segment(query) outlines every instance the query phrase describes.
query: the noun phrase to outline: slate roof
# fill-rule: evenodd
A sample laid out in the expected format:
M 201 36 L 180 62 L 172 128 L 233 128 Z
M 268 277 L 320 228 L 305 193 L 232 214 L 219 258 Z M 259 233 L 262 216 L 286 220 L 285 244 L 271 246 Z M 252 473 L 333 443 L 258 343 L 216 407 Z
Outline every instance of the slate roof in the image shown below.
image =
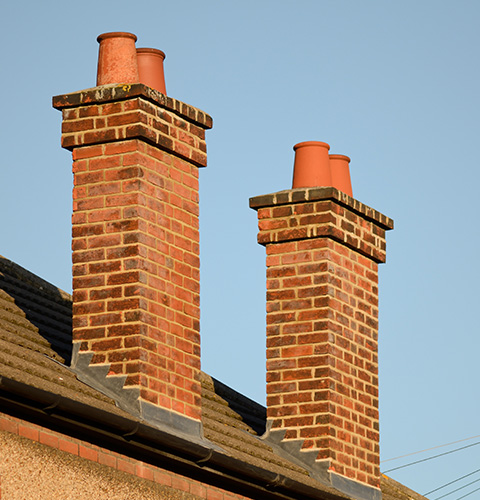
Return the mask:
M 138 419 L 115 405 L 114 401 L 97 390 L 78 380 L 76 374 L 69 367 L 72 352 L 71 331 L 71 296 L 5 258 L 0 255 L 0 401 L 15 400 L 15 404 L 25 404 L 26 399 L 33 400 L 32 404 L 71 407 L 73 412 L 81 408 L 94 409 L 111 422 L 118 420 L 120 428 L 126 422 L 139 423 Z M 323 485 L 313 478 L 305 466 L 283 450 L 261 438 L 266 429 L 266 411 L 264 407 L 240 394 L 206 374 L 202 372 L 202 418 L 204 438 L 228 457 L 251 468 L 268 471 L 277 477 L 285 477 L 324 494 L 324 498 L 350 498 L 328 486 Z M 419 500 L 424 498 L 387 477 L 382 476 L 383 500 Z

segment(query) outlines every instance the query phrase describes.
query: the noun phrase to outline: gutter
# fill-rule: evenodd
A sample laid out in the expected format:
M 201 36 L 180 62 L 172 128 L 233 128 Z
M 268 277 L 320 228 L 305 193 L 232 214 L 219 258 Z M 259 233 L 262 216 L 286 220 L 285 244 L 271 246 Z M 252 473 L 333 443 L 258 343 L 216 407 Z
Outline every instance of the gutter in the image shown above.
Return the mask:
M 0 397 L 2 411 L 14 410 L 26 416 L 35 423 L 41 422 L 56 431 L 66 430 L 70 434 L 88 436 L 90 440 L 94 437 L 104 442 L 114 444 L 124 455 L 127 450 L 144 461 L 147 456 L 155 461 L 150 463 L 169 469 L 174 472 L 180 469 L 183 473 L 226 489 L 248 495 L 256 495 L 265 500 L 307 499 L 326 500 L 351 499 L 352 498 L 330 488 L 320 490 L 284 475 L 247 463 L 228 455 L 218 446 L 206 440 L 192 442 L 191 437 L 178 433 L 174 434 L 153 427 L 140 420 L 122 416 L 49 392 L 28 385 L 5 377 L 0 376 Z

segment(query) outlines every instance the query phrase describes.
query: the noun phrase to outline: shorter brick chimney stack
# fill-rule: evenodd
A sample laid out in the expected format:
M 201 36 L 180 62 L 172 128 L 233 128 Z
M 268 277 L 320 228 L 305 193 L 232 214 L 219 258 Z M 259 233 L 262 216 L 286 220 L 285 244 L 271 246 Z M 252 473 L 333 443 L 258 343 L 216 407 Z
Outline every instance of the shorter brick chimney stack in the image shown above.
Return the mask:
M 74 366 L 82 377 L 94 379 L 97 386 L 103 384 L 107 394 L 110 387 L 124 387 L 125 406 L 134 407 L 142 418 L 199 435 L 201 414 L 199 304 L 199 202 L 198 169 L 206 166 L 205 130 L 212 127 L 212 119 L 202 111 L 165 95 L 139 82 L 134 35 L 127 33 L 111 33 L 98 36 L 100 42 L 98 87 L 55 97 L 52 105 L 63 112 L 62 146 L 72 151 L 74 180 L 73 201 L 73 322 Z
M 297 442 L 302 452 L 314 452 L 317 465 L 328 472 L 332 485 L 360 498 L 380 498 L 378 394 L 378 264 L 385 261 L 385 231 L 393 228 L 393 221 L 349 196 L 334 186 L 318 187 L 311 186 L 308 169 L 324 169 L 328 176 L 332 163 L 343 162 L 340 168 L 348 167 L 349 157 L 328 155 L 328 144 L 313 141 L 296 145 L 295 175 L 300 167 L 302 181 L 292 189 L 249 199 L 250 206 L 258 212 L 258 242 L 267 249 L 267 415 L 272 434 L 281 433 L 283 443 Z M 318 150 L 308 153 L 310 165 L 302 165 L 304 158 L 297 158 L 302 149 Z M 313 171 L 311 179 L 319 179 L 318 172 Z

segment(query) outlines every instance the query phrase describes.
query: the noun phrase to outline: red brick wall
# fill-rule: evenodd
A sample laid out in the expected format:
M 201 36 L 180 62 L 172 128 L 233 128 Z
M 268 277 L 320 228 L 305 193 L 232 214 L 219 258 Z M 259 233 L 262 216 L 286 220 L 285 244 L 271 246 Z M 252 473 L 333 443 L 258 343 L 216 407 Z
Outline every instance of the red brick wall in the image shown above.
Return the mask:
M 380 479 L 379 460 L 378 384 L 378 262 L 384 261 L 386 220 L 380 223 L 366 216 L 368 208 L 344 206 L 328 196 L 335 192 L 337 198 L 347 200 L 345 196 L 330 188 L 322 191 L 317 190 L 317 201 L 305 190 L 291 191 L 287 198 L 260 197 L 251 205 L 258 209 L 259 225 L 259 242 L 267 248 L 267 415 L 274 429 L 286 429 L 285 439 L 304 439 L 303 449 L 319 449 L 317 460 L 328 459 L 332 471 L 378 488 Z
M 117 498 L 133 498 L 126 493 L 122 496 L 119 485 L 125 483 L 125 490 L 131 492 L 127 489 L 128 478 L 122 472 L 140 479 L 145 483 L 143 489 L 140 481 L 128 486 L 136 491 L 136 498 L 144 498 L 141 493 L 145 491 L 145 498 L 151 499 L 150 492 L 162 493 L 154 498 L 172 498 L 219 500 L 250 500 L 246 497 L 228 492 L 224 490 L 154 466 L 119 453 L 108 450 L 86 441 L 80 440 L 23 420 L 0 413 L 0 441 L 3 433 L 6 440 L 10 433 L 52 449 L 59 450 L 59 454 L 39 453 L 42 462 L 34 465 L 39 477 L 31 478 L 22 473 L 21 467 L 27 468 L 28 464 L 23 464 L 18 460 L 14 462 L 4 451 L 0 465 L 0 498 L 8 499 L 37 500 L 41 491 L 47 491 L 51 500 L 70 498 L 89 498 L 90 486 L 95 476 L 102 475 L 102 467 L 89 468 L 80 466 L 82 459 L 112 469 L 108 474 L 108 485 L 106 479 L 101 482 L 105 489 L 116 485 L 118 489 L 103 496 L 104 490 L 95 492 L 97 498 L 111 498 L 112 493 Z M 66 496 L 68 485 L 64 483 L 61 488 L 56 488 L 52 482 L 62 471 L 67 476 L 74 478 L 73 491 L 75 496 Z M 68 454 L 76 459 L 62 460 L 62 454 Z M 18 442 L 11 445 L 19 449 Z M 51 484 L 41 484 L 46 480 Z
M 163 101 L 156 104 L 139 97 L 138 90 L 129 98 L 128 91 L 119 102 L 102 102 L 94 92 L 81 97 L 80 105 L 63 109 L 62 145 L 72 150 L 74 180 L 73 201 L 73 338 L 83 352 L 94 352 L 92 363 L 110 363 L 110 375 L 127 375 L 126 385 L 139 387 L 141 399 L 196 420 L 200 419 L 199 244 L 198 166 L 206 164 L 205 128 L 209 126 L 205 117 L 201 124 L 193 119 L 202 112 L 168 98 L 169 107 Z M 57 107 L 65 106 L 72 96 L 61 96 L 63 100 Z

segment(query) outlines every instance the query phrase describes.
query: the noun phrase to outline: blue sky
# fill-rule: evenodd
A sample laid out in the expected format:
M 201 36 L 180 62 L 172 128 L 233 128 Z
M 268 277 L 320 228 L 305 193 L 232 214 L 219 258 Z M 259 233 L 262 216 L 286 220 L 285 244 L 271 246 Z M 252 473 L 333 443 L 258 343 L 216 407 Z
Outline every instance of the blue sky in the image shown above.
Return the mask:
M 62 288 L 71 291 L 70 228 L 72 175 L 70 153 L 60 149 L 61 114 L 51 108 L 51 96 L 95 86 L 98 33 L 129 30 L 138 36 L 137 46 L 157 47 L 166 53 L 165 69 L 168 94 L 212 114 L 215 128 L 207 133 L 208 167 L 201 172 L 202 369 L 263 404 L 265 388 L 265 249 L 256 244 L 256 215 L 248 206 L 248 197 L 291 188 L 294 143 L 315 139 L 331 144 L 331 152 L 350 155 L 354 197 L 394 219 L 396 229 L 387 235 L 388 261 L 380 270 L 380 336 L 381 454 L 386 459 L 480 434 L 478 301 L 479 266 L 478 145 L 480 98 L 480 73 L 478 61 L 480 4 L 476 1 L 408 0 L 335 0 L 149 1 L 136 4 L 124 1 L 16 1 L 1 6 L 0 33 L 3 98 L 1 102 L 0 253 Z M 423 493 L 478 468 L 480 445 L 389 475 Z M 385 462 L 384 471 L 403 462 Z M 479 484 L 451 496 L 456 499 Z

